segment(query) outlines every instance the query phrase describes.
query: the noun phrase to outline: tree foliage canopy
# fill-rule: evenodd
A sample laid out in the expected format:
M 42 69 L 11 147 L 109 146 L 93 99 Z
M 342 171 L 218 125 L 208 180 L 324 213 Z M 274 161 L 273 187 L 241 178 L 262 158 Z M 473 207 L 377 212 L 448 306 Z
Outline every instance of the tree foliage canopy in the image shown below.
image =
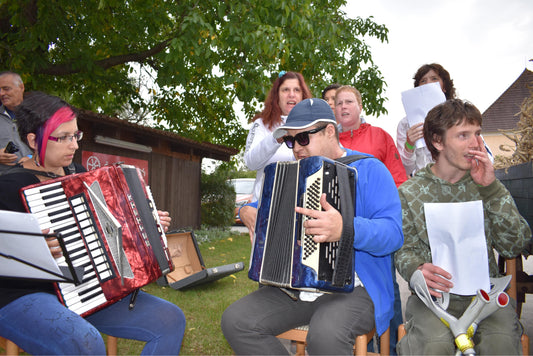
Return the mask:
M 127 107 L 136 112 L 149 112 L 157 126 L 197 140 L 238 147 L 243 145 L 247 133 L 240 124 L 239 112 L 250 118 L 260 109 L 273 80 L 280 70 L 301 72 L 316 97 L 325 86 L 334 82 L 355 85 L 362 93 L 366 114 L 385 113 L 383 92 L 385 84 L 379 70 L 373 63 L 370 48 L 364 41 L 374 37 L 383 43 L 387 40 L 388 29 L 369 18 L 348 18 L 342 7 L 347 0 L 291 0 L 269 1 L 237 0 L 102 0 L 96 1 L 62 0 L 0 0 L 0 54 L 1 68 L 22 74 L 27 90 L 39 90 L 60 96 L 78 107 L 117 116 Z M 150 79 L 135 80 L 135 69 L 152 75 Z M 142 95 L 140 84 L 150 89 L 151 101 Z

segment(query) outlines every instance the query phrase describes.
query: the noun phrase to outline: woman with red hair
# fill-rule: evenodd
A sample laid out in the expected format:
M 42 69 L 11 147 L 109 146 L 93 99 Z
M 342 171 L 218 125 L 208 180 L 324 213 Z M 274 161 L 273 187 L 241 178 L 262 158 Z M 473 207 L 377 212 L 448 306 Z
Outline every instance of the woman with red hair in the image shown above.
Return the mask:
M 263 168 L 270 163 L 278 161 L 290 161 L 294 160 L 293 151 L 284 145 L 282 140 L 276 140 L 271 134 L 276 128 L 285 123 L 287 116 L 293 107 L 304 99 L 311 98 L 311 93 L 305 82 L 303 76 L 299 73 L 281 71 L 275 81 L 265 101 L 264 108 L 262 112 L 256 115 L 253 119 L 253 123 L 248 135 L 244 155 L 244 160 L 249 170 L 256 170 L 257 172 L 252 201 L 256 201 L 260 197 L 263 179 Z

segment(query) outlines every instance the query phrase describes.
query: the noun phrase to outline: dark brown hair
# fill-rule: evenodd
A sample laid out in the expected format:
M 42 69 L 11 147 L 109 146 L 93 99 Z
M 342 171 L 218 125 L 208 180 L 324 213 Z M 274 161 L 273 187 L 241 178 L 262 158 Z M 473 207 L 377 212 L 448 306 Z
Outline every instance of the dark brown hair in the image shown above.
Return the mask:
M 456 91 L 454 87 L 453 81 L 450 77 L 450 75 L 448 71 L 444 69 L 441 65 L 436 63 L 426 64 L 420 67 L 415 74 L 413 78 L 414 80 L 414 87 L 418 87 L 423 76 L 427 74 L 430 70 L 434 70 L 439 76 L 443 82 L 444 92 L 446 99 L 454 99 L 456 96 Z
M 438 142 L 444 143 L 446 131 L 453 126 L 462 124 L 465 120 L 468 124 L 473 124 L 482 125 L 482 117 L 480 112 L 474 105 L 469 102 L 458 99 L 450 99 L 436 106 L 427 113 L 423 127 L 424 137 L 427 147 L 431 153 L 433 159 L 436 160 L 439 154 L 439 152 L 433 143 Z
M 321 95 L 322 95 L 322 99 L 325 99 L 325 96 L 327 92 L 331 90 L 335 90 L 341 87 L 341 84 L 335 83 L 333 84 L 331 84 L 324 88 Z

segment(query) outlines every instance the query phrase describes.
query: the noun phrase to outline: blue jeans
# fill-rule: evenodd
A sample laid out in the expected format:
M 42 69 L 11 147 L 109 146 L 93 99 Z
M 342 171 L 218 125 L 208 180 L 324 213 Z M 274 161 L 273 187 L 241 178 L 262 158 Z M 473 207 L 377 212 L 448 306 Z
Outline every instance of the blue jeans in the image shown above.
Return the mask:
M 134 309 L 128 310 L 130 297 L 124 298 L 120 301 L 84 318 L 69 310 L 60 303 L 55 295 L 47 293 L 36 293 L 23 296 L 0 309 L 0 335 L 14 342 L 29 354 L 84 355 L 106 355 L 105 345 L 100 332 L 117 337 L 147 342 L 141 354 L 146 355 L 175 355 L 179 353 L 185 329 L 185 317 L 181 309 L 169 302 L 140 291 Z

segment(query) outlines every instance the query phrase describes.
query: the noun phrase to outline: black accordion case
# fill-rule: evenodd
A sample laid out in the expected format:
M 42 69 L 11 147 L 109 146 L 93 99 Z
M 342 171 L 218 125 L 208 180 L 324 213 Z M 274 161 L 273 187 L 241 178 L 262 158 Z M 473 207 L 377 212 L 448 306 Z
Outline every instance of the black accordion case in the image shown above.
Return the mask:
M 244 269 L 244 263 L 240 262 L 211 268 L 206 268 L 193 232 L 191 231 L 174 231 L 166 234 L 168 247 L 170 255 L 175 267 L 175 270 L 156 280 L 159 286 L 169 286 L 174 289 L 178 290 L 192 287 L 217 280 L 240 271 Z

